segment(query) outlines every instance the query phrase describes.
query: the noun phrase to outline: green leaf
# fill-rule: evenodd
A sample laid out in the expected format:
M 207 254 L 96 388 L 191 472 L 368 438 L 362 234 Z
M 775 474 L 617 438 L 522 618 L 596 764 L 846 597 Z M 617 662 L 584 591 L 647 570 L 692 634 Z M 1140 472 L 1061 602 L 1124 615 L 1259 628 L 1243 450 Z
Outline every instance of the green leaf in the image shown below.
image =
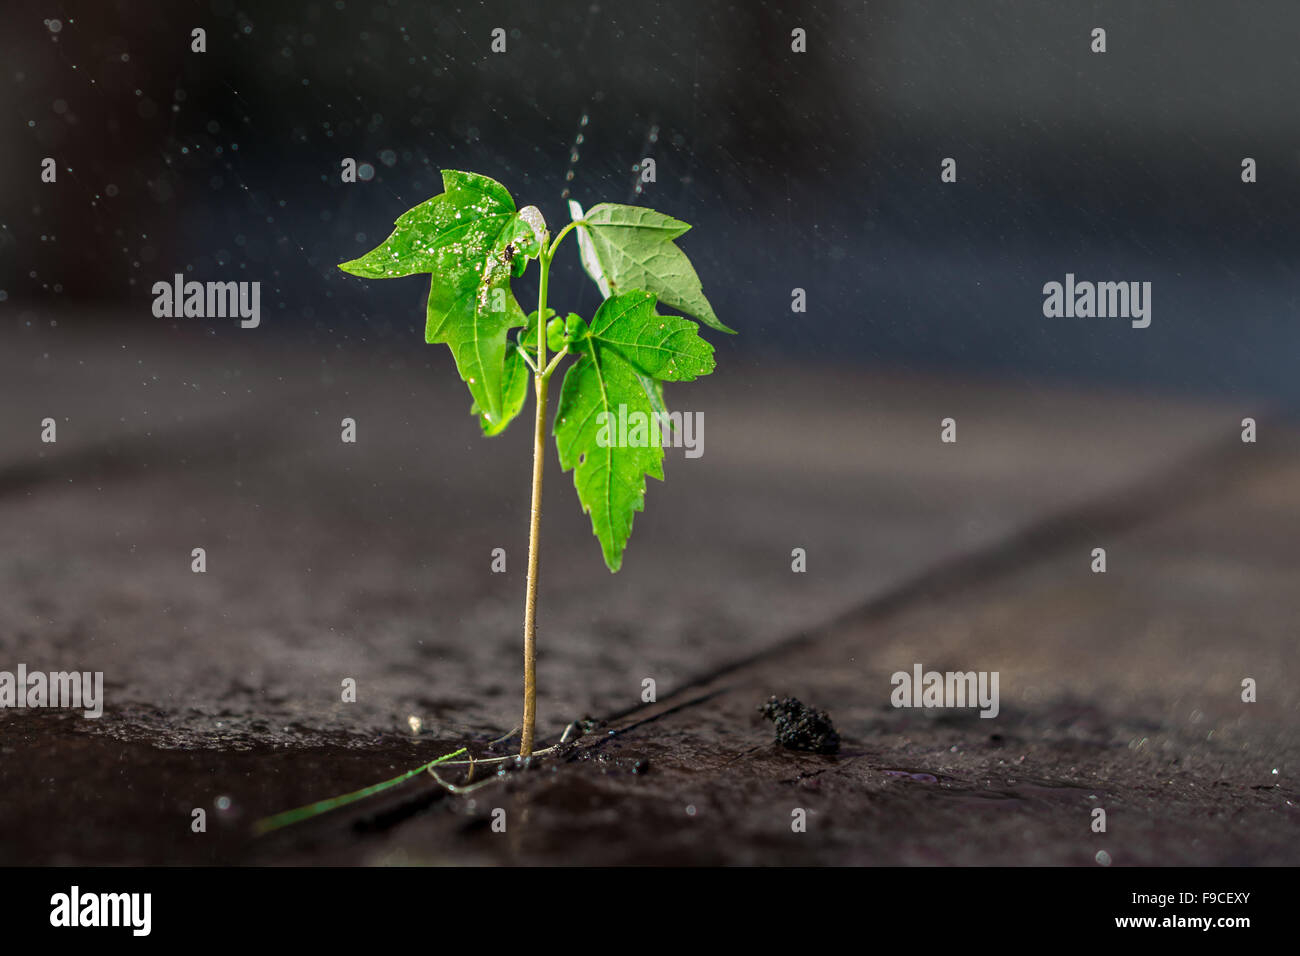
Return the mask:
M 577 228 L 582 264 L 606 298 L 635 289 L 641 289 L 655 294 L 665 306 L 682 310 L 716 330 L 732 333 L 731 329 L 720 322 L 704 294 L 697 273 L 684 253 L 675 245 L 674 240 L 691 228 L 688 224 L 647 208 L 603 202 L 584 214 L 576 202 L 570 201 L 570 211 L 574 220 L 583 223 Z
M 532 375 L 531 371 L 517 350 L 511 345 L 505 355 L 502 386 L 502 413 L 500 422 L 490 429 L 489 424 L 483 417 L 476 403 L 471 409 L 471 414 L 478 414 L 485 435 L 490 436 L 498 434 L 521 412 L 527 398 L 527 387 Z
M 432 275 L 427 307 L 426 342 L 449 345 L 462 379 L 467 383 L 485 435 L 499 434 L 522 407 L 525 392 L 507 340 L 509 329 L 525 325 L 525 315 L 511 291 L 510 279 L 521 272 L 528 259 L 538 257 L 546 227 L 534 206 L 518 212 L 508 191 L 498 182 L 477 174 L 447 170 L 442 173 L 445 191 L 404 213 L 396 222 L 396 228 L 384 243 L 364 256 L 340 265 L 341 270 L 366 278 L 392 278 L 427 272 Z
M 549 321 L 546 328 L 547 346 L 552 352 L 558 352 L 565 346 L 565 332 L 566 320 L 554 315 Z
M 662 480 L 663 450 L 653 414 L 665 411 L 661 381 L 689 381 L 714 369 L 713 347 L 698 335 L 698 325 L 687 319 L 656 314 L 656 296 L 638 289 L 605 299 L 584 334 L 574 336 L 569 348 L 579 356 L 565 374 L 554 430 L 562 469 L 574 471 L 574 481 L 583 510 L 588 513 L 610 572 L 618 571 L 630 535 L 635 513 L 643 510 L 647 475 Z M 650 425 L 641 444 L 619 441 L 624 437 L 635 439 L 637 415 Z M 623 437 L 619 422 L 631 423 Z

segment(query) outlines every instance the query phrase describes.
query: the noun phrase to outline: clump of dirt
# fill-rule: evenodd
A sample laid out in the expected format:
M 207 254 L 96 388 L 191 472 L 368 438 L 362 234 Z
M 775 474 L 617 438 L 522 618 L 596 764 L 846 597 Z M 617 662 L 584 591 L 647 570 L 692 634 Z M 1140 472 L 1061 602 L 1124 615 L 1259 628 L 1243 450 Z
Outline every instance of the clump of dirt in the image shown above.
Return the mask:
M 839 751 L 840 739 L 834 728 L 829 714 L 807 706 L 793 696 L 779 699 L 774 696 L 758 708 L 764 717 L 775 722 L 776 743 L 788 749 L 825 754 L 833 754 Z

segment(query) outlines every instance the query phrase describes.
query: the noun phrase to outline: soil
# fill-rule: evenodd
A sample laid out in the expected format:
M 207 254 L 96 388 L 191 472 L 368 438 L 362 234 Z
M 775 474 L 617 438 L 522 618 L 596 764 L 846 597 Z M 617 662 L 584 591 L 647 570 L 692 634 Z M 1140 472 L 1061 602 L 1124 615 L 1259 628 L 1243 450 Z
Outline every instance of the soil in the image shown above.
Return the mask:
M 466 405 L 443 362 L 360 350 L 348 357 L 296 347 L 92 330 L 67 322 L 4 332 L 0 369 L 20 399 L 0 410 L 1 667 L 104 670 L 107 705 L 99 721 L 57 711 L 0 711 L 0 863 L 862 864 L 1293 865 L 1300 861 L 1295 579 L 1300 570 L 1300 436 L 1269 422 L 1257 446 L 1240 443 L 1236 423 L 1255 408 L 791 366 L 747 391 L 753 373 L 699 386 L 711 429 L 703 463 L 669 458 L 667 483 L 652 483 L 623 572 L 608 576 L 566 476 L 550 471 L 544 519 L 539 733 L 561 750 L 528 763 L 439 768 L 454 794 L 431 776 L 259 839 L 257 818 L 382 781 L 466 745 L 478 759 L 505 755 L 519 705 L 519 624 L 527 501 L 527 434 L 482 440 L 469 416 L 436 419 L 425 410 Z M 1001 712 L 891 707 L 891 673 L 927 669 L 998 671 Z M 759 709 L 773 697 L 803 700 L 835 718 L 836 754 L 781 747 Z M 940 445 L 937 422 L 953 408 L 962 419 L 960 443 Z M 41 447 L 33 423 L 57 415 L 59 443 Z M 359 446 L 339 443 L 337 422 L 357 418 Z M 507 574 L 489 571 L 496 546 L 510 554 Z M 1107 548 L 1108 572 L 1092 573 L 1092 548 Z M 195 546 L 207 548 L 208 572 L 190 571 Z M 794 547 L 807 551 L 807 573 L 791 572 Z M 340 700 L 342 679 L 357 680 L 356 703 Z M 1242 701 L 1244 678 L 1258 682 L 1258 701 Z M 641 701 L 645 678 L 655 680 L 657 701 Z M 206 811 L 206 832 L 193 832 L 193 810 Z
M 833 754 L 839 751 L 840 739 L 828 714 L 806 705 L 797 699 L 788 697 L 779 699 L 774 696 L 758 707 L 759 712 L 775 724 L 776 743 L 788 749 L 813 753 Z

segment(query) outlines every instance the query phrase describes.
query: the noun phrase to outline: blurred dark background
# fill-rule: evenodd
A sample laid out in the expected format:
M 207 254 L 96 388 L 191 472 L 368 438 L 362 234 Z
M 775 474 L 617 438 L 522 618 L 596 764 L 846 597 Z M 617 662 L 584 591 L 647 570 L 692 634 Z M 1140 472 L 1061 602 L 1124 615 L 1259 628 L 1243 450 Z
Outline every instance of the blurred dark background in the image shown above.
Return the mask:
M 214 319 L 213 335 L 281 334 L 341 348 L 422 349 L 423 281 L 362 282 L 333 267 L 379 243 L 398 214 L 439 191 L 439 168 L 473 169 L 503 181 L 521 204 L 538 203 L 552 225 L 566 220 L 565 189 L 586 206 L 602 200 L 642 202 L 696 225 L 683 241 L 721 318 L 741 332 L 726 349 L 1029 380 L 1047 379 L 1300 401 L 1295 375 L 1300 143 L 1295 124 L 1300 8 L 1293 2 L 982 2 L 931 0 L 843 3 L 522 3 L 426 3 L 386 0 L 8 3 L 0 14 L 3 197 L 0 201 L 0 321 L 22 325 L 75 309 L 104 321 L 152 322 L 150 286 L 180 271 L 197 280 L 261 279 L 263 328 L 254 334 Z M 1137 331 L 1122 319 L 1043 318 L 1041 286 L 1070 272 L 1082 279 L 1152 281 L 1153 325 Z M 598 296 L 568 257 L 551 301 L 590 314 Z M 658 180 L 635 196 L 633 165 L 654 157 Z M 341 183 L 344 156 L 374 169 L 368 181 Z M 58 184 L 39 182 L 42 157 L 58 159 Z M 807 289 L 808 313 L 790 313 L 791 288 Z M 1258 161 L 1258 183 L 1241 183 L 1242 157 Z M 942 158 L 956 158 L 958 183 L 940 182 Z M 1089 51 L 1093 27 L 1106 29 L 1108 53 Z M 207 53 L 190 52 L 192 28 L 207 29 Z M 507 53 L 489 51 L 494 27 L 507 29 Z M 807 53 L 791 52 L 793 28 L 807 30 Z

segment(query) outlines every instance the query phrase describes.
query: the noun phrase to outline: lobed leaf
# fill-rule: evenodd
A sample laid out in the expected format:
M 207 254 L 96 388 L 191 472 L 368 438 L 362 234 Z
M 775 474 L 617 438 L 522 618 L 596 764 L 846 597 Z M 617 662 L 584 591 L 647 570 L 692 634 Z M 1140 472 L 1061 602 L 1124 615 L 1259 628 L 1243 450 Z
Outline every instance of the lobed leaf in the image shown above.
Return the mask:
M 666 306 L 681 310 L 719 331 L 734 332 L 719 320 L 704 294 L 697 274 L 686 255 L 673 242 L 691 228 L 688 224 L 647 208 L 602 202 L 584 214 L 576 202 L 570 201 L 571 216 L 582 224 L 577 228 L 581 258 L 584 267 L 606 298 L 635 289 L 641 289 L 655 294 Z
M 569 348 L 579 356 L 565 374 L 554 429 L 562 469 L 574 471 L 574 483 L 583 509 L 591 516 L 593 529 L 611 573 L 619 570 L 636 513 L 643 510 L 647 475 L 662 480 L 663 451 L 657 431 L 651 430 L 649 443 L 639 446 L 600 441 L 603 414 L 629 421 L 638 413 L 653 422 L 656 411 L 666 414 L 661 381 L 687 381 L 714 370 L 713 347 L 698 335 L 698 325 L 687 319 L 656 314 L 656 296 L 640 289 L 610 297 L 600 307 L 586 332 L 572 339 Z
M 339 265 L 339 269 L 366 278 L 392 278 L 421 273 L 432 274 L 426 320 L 426 342 L 449 345 L 462 379 L 467 383 L 485 435 L 498 434 L 521 409 L 526 390 L 520 388 L 516 363 L 508 357 L 508 330 L 525 324 L 525 315 L 511 291 L 510 280 L 540 251 L 544 228 L 533 206 L 518 212 L 511 196 L 502 184 L 480 174 L 443 170 L 444 192 L 407 211 L 397 219 L 395 231 L 379 246 L 362 257 Z

